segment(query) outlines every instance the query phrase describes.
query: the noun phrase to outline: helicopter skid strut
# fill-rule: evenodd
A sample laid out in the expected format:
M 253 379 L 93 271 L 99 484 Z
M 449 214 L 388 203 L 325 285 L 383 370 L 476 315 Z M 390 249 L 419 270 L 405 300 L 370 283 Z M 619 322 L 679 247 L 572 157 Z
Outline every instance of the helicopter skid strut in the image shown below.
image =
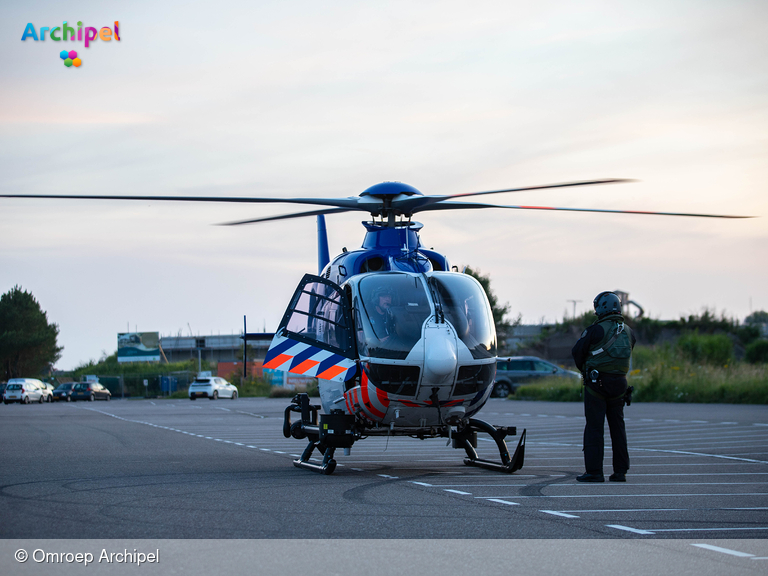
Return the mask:
M 454 448 L 464 448 L 468 456 L 464 460 L 465 465 L 478 467 L 508 473 L 512 473 L 522 468 L 524 461 L 526 430 L 522 432 L 518 445 L 511 459 L 505 440 L 506 435 L 516 434 L 516 427 L 495 426 L 478 419 L 471 418 L 466 426 L 459 430 L 454 437 Z M 476 450 L 477 432 L 485 432 L 495 441 L 500 453 L 501 463 L 479 458 Z
M 322 474 L 329 475 L 335 471 L 337 463 L 333 458 L 335 447 L 325 447 L 318 441 L 311 440 L 299 459 L 293 461 L 294 466 Z M 316 448 L 323 454 L 323 460 L 321 464 L 316 464 L 309 461 L 312 454 Z
M 331 415 L 320 415 L 320 426 L 318 422 L 318 413 L 322 406 L 311 405 L 308 394 L 299 394 L 292 399 L 292 404 L 286 407 L 284 415 L 283 433 L 286 438 L 293 437 L 297 439 L 306 438 L 310 441 L 299 459 L 293 461 L 294 466 L 329 476 L 335 471 L 337 463 L 333 458 L 336 447 L 350 448 L 355 441 L 349 429 L 354 421 L 354 417 L 335 411 Z M 309 460 L 316 448 L 323 456 L 322 464 L 317 464 Z M 301 413 L 301 420 L 292 423 L 290 413 L 297 412 Z
M 318 414 L 321 406 L 311 405 L 308 395 L 299 393 L 285 410 L 283 429 L 285 438 L 308 439 L 308 444 L 299 459 L 293 461 L 294 466 L 329 476 L 336 470 L 337 462 L 333 458 L 336 448 L 350 448 L 356 439 L 360 439 L 360 433 L 353 433 L 355 417 L 336 410 L 329 414 L 322 414 L 318 425 Z M 505 440 L 506 436 L 516 434 L 516 427 L 495 426 L 478 419 L 471 418 L 458 424 L 454 432 L 450 425 L 427 428 L 410 428 L 394 431 L 388 428 L 367 429 L 364 436 L 405 435 L 420 438 L 451 437 L 453 449 L 465 449 L 467 455 L 464 464 L 506 473 L 512 473 L 522 468 L 524 461 L 526 430 L 523 431 L 515 451 L 511 458 Z M 493 439 L 499 450 L 501 463 L 479 458 L 476 449 L 478 432 L 486 433 Z M 322 464 L 310 461 L 316 448 L 323 456 Z M 301 412 L 301 420 L 292 423 L 290 412 Z

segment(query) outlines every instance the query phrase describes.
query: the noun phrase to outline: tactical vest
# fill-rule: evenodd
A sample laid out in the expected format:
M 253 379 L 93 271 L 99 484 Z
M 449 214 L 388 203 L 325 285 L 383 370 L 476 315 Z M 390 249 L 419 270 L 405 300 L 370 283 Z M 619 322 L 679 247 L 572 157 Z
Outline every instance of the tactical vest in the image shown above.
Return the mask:
M 591 347 L 586 362 L 586 369 L 587 373 L 595 369 L 602 373 L 611 374 L 625 374 L 629 371 L 632 348 L 631 343 L 631 330 L 624 322 L 622 317 L 617 314 L 612 314 L 597 322 L 604 329 L 604 337 L 596 344 Z

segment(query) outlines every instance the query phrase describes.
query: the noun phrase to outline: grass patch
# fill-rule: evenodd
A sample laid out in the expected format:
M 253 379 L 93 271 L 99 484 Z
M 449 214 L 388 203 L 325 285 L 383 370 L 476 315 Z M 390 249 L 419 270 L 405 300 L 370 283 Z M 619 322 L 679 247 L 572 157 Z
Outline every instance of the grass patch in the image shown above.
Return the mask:
M 635 386 L 634 400 L 641 402 L 682 402 L 705 403 L 758 404 L 768 404 L 768 366 L 742 364 L 719 366 L 694 365 L 690 363 L 681 363 L 672 365 L 659 364 L 649 369 L 633 371 L 629 378 L 630 384 Z
M 739 363 L 719 366 L 697 365 L 682 359 L 670 349 L 643 352 L 636 357 L 636 367 L 628 376 L 628 383 L 635 387 L 633 402 L 724 403 L 731 404 L 768 404 L 768 365 Z M 565 382 L 555 377 L 535 383 L 520 386 L 511 400 L 581 401 L 583 397 L 582 385 L 578 382 Z
M 563 378 L 547 378 L 535 383 L 522 385 L 518 387 L 514 394 L 508 397 L 513 400 L 530 400 L 549 401 L 570 402 L 581 401 L 583 388 L 581 381 L 577 381 L 569 379 L 565 382 Z

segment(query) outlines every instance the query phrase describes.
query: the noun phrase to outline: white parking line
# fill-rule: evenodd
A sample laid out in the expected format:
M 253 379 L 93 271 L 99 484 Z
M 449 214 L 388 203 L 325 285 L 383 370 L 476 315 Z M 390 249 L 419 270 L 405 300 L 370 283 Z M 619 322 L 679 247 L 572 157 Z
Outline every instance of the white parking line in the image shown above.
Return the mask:
M 579 516 L 574 515 L 561 512 L 554 511 L 548 510 L 540 510 L 540 512 L 557 516 L 568 518 L 579 518 Z
M 678 508 L 672 509 L 665 509 L 648 508 L 644 509 L 604 509 L 582 510 L 566 510 L 562 512 L 575 513 L 601 513 L 632 512 L 650 512 L 673 511 L 687 511 L 691 509 Z
M 443 491 L 461 495 L 471 495 L 471 493 L 457 490 L 450 489 L 446 489 Z
M 566 495 L 531 495 L 533 496 L 518 495 L 512 496 L 517 499 L 522 498 L 581 498 L 585 499 L 592 498 L 609 498 L 614 497 L 618 498 L 641 497 L 651 497 L 660 498 L 667 497 L 671 498 L 688 497 L 695 497 L 699 498 L 708 497 L 721 497 L 726 496 L 730 497 L 739 496 L 766 496 L 768 493 L 750 493 L 728 494 L 710 494 L 706 493 L 684 494 L 668 493 L 670 494 L 606 494 L 598 493 L 596 494 Z M 490 497 L 481 497 L 484 498 L 492 498 Z M 497 496 L 492 497 L 497 499 Z
M 768 461 L 758 460 L 723 455 L 694 452 L 675 450 L 640 448 L 634 448 L 629 450 L 653 452 L 657 452 L 687 455 L 718 458 L 731 460 L 735 460 L 755 463 L 768 464 Z
M 519 503 L 507 501 L 502 499 L 490 498 L 491 499 L 487 499 L 488 501 L 509 505 L 520 505 Z M 475 497 L 478 498 L 480 497 Z
M 426 487 L 431 487 L 434 485 L 426 483 L 422 482 L 412 481 L 410 483 Z
M 758 531 L 768 530 L 768 527 L 711 527 L 707 528 L 687 528 L 665 529 L 654 529 L 654 532 L 677 532 L 700 531 L 745 531 L 760 530 Z
M 655 533 L 651 531 L 637 529 L 620 525 L 605 525 L 608 527 L 629 532 L 646 535 L 651 535 Z
M 691 544 L 691 545 L 696 547 L 714 551 L 731 555 L 739 557 L 754 557 L 753 554 L 746 553 L 733 550 L 712 545 L 701 543 Z

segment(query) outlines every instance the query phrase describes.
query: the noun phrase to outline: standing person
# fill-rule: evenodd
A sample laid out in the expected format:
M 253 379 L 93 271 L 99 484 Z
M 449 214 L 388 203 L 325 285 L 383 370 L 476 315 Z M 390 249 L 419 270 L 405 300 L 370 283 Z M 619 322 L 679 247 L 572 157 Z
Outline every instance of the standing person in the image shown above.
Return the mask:
M 630 364 L 631 353 L 636 341 L 634 334 L 624 321 L 621 311 L 621 301 L 614 292 L 602 292 L 592 301 L 598 319 L 583 332 L 572 350 L 572 355 L 578 368 L 583 373 L 585 386 L 584 403 L 586 423 L 584 432 L 583 447 L 586 472 L 576 478 L 580 482 L 604 482 L 603 468 L 604 448 L 604 422 L 607 417 L 611 437 L 613 474 L 609 477 L 610 481 L 625 482 L 630 463 L 628 452 L 623 410 L 625 402 L 629 403 L 631 399 L 626 377 Z

